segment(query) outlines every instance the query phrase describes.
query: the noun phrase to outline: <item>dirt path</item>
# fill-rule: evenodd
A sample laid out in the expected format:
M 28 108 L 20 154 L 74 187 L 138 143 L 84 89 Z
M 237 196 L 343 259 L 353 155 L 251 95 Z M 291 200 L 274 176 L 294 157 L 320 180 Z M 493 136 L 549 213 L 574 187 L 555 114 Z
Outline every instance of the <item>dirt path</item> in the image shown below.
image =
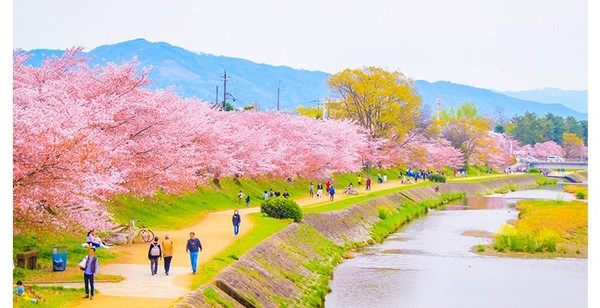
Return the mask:
M 170 276 L 165 276 L 162 259 L 159 263 L 158 275 L 152 277 L 147 256 L 149 244 L 135 244 L 124 246 L 116 246 L 112 248 L 118 252 L 126 252 L 123 256 L 119 257 L 115 263 L 103 264 L 101 260 L 99 267 L 102 273 L 124 276 L 124 280 L 118 283 L 97 283 L 95 288 L 101 292 L 92 300 L 81 300 L 74 307 L 167 307 L 190 291 L 189 287 L 193 278 L 188 254 L 185 251 L 185 244 L 189 236 L 189 231 L 194 231 L 205 249 L 199 254 L 198 267 L 232 244 L 237 240 L 243 240 L 233 236 L 233 231 L 231 221 L 233 210 L 207 213 L 202 220 L 195 224 L 179 230 L 163 230 L 155 231 L 155 235 L 159 236 L 162 241 L 165 234 L 169 234 L 174 243 L 175 250 L 171 265 Z M 359 195 L 347 195 L 343 193 L 343 187 L 338 184 L 336 188 L 335 201 L 361 196 L 370 193 L 405 185 L 396 180 L 380 184 L 372 184 L 372 188 L 369 192 L 365 191 L 364 186 L 358 187 Z M 301 206 L 326 206 L 331 202 L 326 195 L 319 198 L 306 196 L 293 198 Z M 246 234 L 253 226 L 246 215 L 260 211 L 259 207 L 239 208 L 242 219 L 239 236 Z M 76 287 L 83 287 L 83 282 L 79 284 L 71 284 L 63 286 Z

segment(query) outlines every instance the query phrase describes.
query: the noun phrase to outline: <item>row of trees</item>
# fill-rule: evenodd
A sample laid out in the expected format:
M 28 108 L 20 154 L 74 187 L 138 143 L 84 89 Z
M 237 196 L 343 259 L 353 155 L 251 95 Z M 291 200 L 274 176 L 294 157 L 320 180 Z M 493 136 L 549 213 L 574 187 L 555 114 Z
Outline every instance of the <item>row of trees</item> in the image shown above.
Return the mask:
M 474 104 L 464 104 L 457 110 L 444 110 L 437 119 L 433 120 L 428 110 L 422 106 L 420 97 L 415 91 L 412 81 L 399 72 L 388 72 L 376 67 L 368 67 L 361 69 L 347 69 L 330 77 L 327 83 L 335 99 L 326 105 L 329 116 L 336 119 L 351 119 L 368 130 L 370 138 L 380 140 L 382 145 L 380 149 L 384 154 L 378 158 L 378 164 L 391 164 L 402 163 L 408 165 L 415 165 L 420 168 L 447 166 L 463 166 L 469 164 L 485 164 L 496 166 L 507 163 L 510 159 L 507 152 L 502 150 L 500 142 L 502 137 L 490 131 L 490 121 L 479 115 Z M 302 109 L 297 110 L 305 114 L 312 114 Z
M 485 164 L 491 167 L 510 164 L 509 144 L 520 145 L 505 135 L 490 131 L 490 121 L 478 115 L 475 105 L 465 104 L 457 110 L 444 110 L 436 120 L 423 108 L 410 80 L 398 72 L 389 72 L 373 67 L 356 70 L 347 70 L 331 76 L 327 84 L 339 99 L 327 106 L 330 118 L 299 116 L 273 112 L 262 113 L 251 110 L 224 112 L 196 99 L 181 99 L 170 90 L 152 91 L 148 89 L 148 69 L 138 70 L 136 60 L 115 65 L 88 67 L 86 58 L 81 57 L 81 47 L 66 50 L 63 56 L 46 59 L 40 67 L 25 66 L 29 54 L 16 50 L 13 57 L 13 126 L 13 185 L 15 232 L 27 224 L 54 223 L 66 228 L 90 228 L 105 229 L 111 226 L 111 218 L 102 203 L 116 194 L 150 195 L 160 190 L 170 193 L 179 193 L 224 177 L 326 178 L 335 172 L 354 172 L 371 165 L 386 166 L 403 165 L 421 169 L 446 166 L 460 168 L 467 164 Z
M 513 117 L 509 122 L 496 124 L 495 131 L 502 133 L 506 132 L 512 136 L 521 143 L 525 145 L 534 145 L 532 144 L 548 141 L 553 141 L 559 144 L 564 144 L 565 136 L 573 137 L 573 135 L 580 139 L 583 145 L 587 146 L 588 136 L 588 120 L 583 120 L 579 121 L 571 116 L 565 118 L 549 113 L 542 117 L 530 112 L 526 112 L 525 114 Z M 567 143 L 571 142 L 567 139 Z
M 308 177 L 325 177 L 334 172 L 359 171 L 371 145 L 363 128 L 347 120 L 321 120 L 278 113 L 240 112 L 220 112 L 195 99 L 183 99 L 169 91 L 151 91 L 144 87 L 150 83 L 147 70 L 138 70 L 135 61 L 114 65 L 88 67 L 86 58 L 80 56 L 81 47 L 66 51 L 62 57 L 45 60 L 39 68 L 23 65 L 30 55 L 18 51 L 14 52 L 13 83 L 13 185 L 15 232 L 27 224 L 54 223 L 66 228 L 109 228 L 111 216 L 103 208 L 103 201 L 121 193 L 141 195 L 153 194 L 159 189 L 171 193 L 194 189 L 198 185 L 227 176 L 244 176 L 255 177 L 267 175 L 279 178 Z

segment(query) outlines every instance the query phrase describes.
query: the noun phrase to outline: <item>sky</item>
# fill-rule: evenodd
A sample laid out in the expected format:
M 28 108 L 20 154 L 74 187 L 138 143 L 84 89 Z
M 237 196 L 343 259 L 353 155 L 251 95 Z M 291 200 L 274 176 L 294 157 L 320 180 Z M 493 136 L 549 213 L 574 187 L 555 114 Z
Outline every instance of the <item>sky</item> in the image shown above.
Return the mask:
M 515 91 L 552 87 L 568 90 L 589 90 L 590 119 L 597 111 L 594 104 L 600 97 L 598 90 L 588 86 L 588 73 L 597 80 L 597 70 L 590 70 L 600 66 L 594 54 L 600 54 L 598 39 L 588 32 L 588 2 L 579 0 L 420 0 L 416 1 L 348 0 L 261 1 L 243 0 L 212 1 L 196 0 L 125 0 L 80 1 L 66 0 L 20 0 L 0 2 L 0 36 L 3 46 L 0 50 L 0 95 L 4 104 L 0 104 L 0 136 L 3 149 L 0 164 L 2 212 L 2 234 L 10 241 L 12 190 L 12 107 L 10 103 L 12 90 L 12 50 L 17 47 L 26 50 L 43 48 L 56 49 L 83 46 L 90 50 L 95 47 L 140 38 L 155 42 L 161 41 L 193 51 L 247 59 L 255 62 L 334 73 L 346 69 L 372 65 L 403 72 L 408 77 L 432 82 L 442 80 L 502 91 Z M 599 128 L 594 121 L 590 121 L 590 157 L 597 157 L 596 133 Z M 10 266 L 1 266 L 4 287 L 12 283 Z M 591 191 L 596 182 L 597 160 L 591 159 L 590 164 Z M 599 275 L 590 275 L 588 290 L 597 290 L 600 285 Z M 591 223 L 590 238 L 598 240 L 597 224 Z M 0 264 L 10 264 L 11 256 L 4 252 L 0 257 Z M 590 245 L 590 261 L 598 256 L 597 245 Z M 600 208 L 590 206 L 590 214 L 597 222 Z M 596 16 L 600 5 L 590 0 L 590 10 Z M 598 273 L 597 259 L 589 264 L 591 273 Z M 590 203 L 595 204 L 596 195 L 590 194 Z
M 247 59 L 255 62 L 336 73 L 346 68 L 356 68 L 373 65 L 389 70 L 399 70 L 411 79 L 423 79 L 431 82 L 441 80 L 501 91 L 515 91 L 551 87 L 567 90 L 587 90 L 587 28 L 587 0 L 511 0 L 493 1 L 471 0 L 428 0 L 412 1 L 374 0 L 366 1 L 348 0 L 260 1 L 238 0 L 219 1 L 179 0 L 127 0 L 79 1 L 67 0 L 13 0 L 13 47 L 27 50 L 45 48 L 54 50 L 83 45 L 88 51 L 98 46 L 142 38 L 155 42 L 161 41 L 193 51 Z

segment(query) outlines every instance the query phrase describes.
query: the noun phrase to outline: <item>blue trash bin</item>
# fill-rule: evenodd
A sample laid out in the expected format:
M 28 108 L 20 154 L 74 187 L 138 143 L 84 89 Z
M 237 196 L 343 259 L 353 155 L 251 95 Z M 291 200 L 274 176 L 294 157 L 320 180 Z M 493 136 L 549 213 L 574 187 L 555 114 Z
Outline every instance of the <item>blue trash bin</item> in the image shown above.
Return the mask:
M 54 247 L 53 246 L 52 251 L 53 271 L 64 271 L 66 270 L 67 262 L 67 247 L 62 246 L 60 247 Z

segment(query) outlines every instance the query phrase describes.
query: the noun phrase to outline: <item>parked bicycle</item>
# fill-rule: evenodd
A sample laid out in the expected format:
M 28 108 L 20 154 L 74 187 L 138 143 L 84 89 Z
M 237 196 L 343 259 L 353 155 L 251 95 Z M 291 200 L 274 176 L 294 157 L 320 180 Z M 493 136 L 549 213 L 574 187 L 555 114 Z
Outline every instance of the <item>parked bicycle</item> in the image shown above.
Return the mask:
M 134 224 L 139 220 L 132 220 L 126 225 L 122 225 L 112 230 L 119 230 L 115 232 L 124 233 L 130 233 L 132 238 L 132 243 L 139 242 L 145 243 L 154 240 L 154 232 L 143 225 L 140 226 L 142 227 L 138 227 Z

